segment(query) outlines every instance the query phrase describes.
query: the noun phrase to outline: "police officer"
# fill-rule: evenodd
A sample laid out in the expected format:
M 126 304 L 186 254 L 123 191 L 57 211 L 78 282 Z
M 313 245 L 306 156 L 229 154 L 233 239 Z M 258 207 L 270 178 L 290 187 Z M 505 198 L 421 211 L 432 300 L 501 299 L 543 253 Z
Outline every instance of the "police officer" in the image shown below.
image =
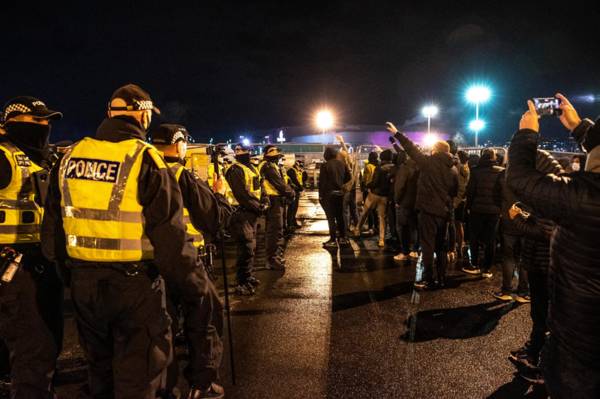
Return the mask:
M 71 273 L 71 293 L 80 340 L 89 364 L 89 388 L 92 397 L 154 398 L 158 389 L 165 385 L 165 369 L 171 359 L 170 320 L 165 311 L 165 289 L 155 269 L 163 276 L 172 291 L 182 295 L 185 301 L 201 302 L 209 289 L 205 273 L 199 266 L 196 250 L 186 235 L 186 229 L 181 216 L 183 209 L 181 190 L 174 176 L 157 150 L 144 141 L 154 113 L 159 113 L 148 94 L 138 86 L 129 84 L 116 90 L 109 101 L 107 118 L 100 125 L 94 138 L 87 137 L 76 143 L 64 154 L 59 167 L 53 169 L 42 229 L 43 253 L 51 260 L 66 262 Z
M 259 172 L 263 180 L 263 185 L 265 190 L 265 194 L 269 197 L 270 206 L 266 213 L 266 232 L 265 230 L 267 264 L 267 268 L 274 270 L 285 270 L 285 260 L 283 257 L 284 248 L 283 209 L 285 199 L 293 200 L 295 194 L 293 189 L 285 182 L 284 175 L 278 165 L 279 160 L 284 156 L 277 147 L 272 146 L 265 147 L 263 160 L 259 166 Z
M 290 204 L 288 211 L 288 228 L 294 229 L 302 226 L 298 223 L 296 219 L 299 203 L 300 194 L 304 190 L 305 174 L 304 169 L 303 171 L 304 161 L 298 160 L 294 163 L 293 167 L 287 170 L 287 174 L 291 187 L 295 190 L 295 195 L 294 199 Z
M 40 228 L 43 212 L 43 201 L 46 194 L 46 185 L 49 168 L 49 137 L 52 121 L 61 119 L 62 113 L 50 110 L 41 100 L 31 97 L 17 97 L 8 102 L 3 111 L 6 133 L 0 136 L 0 250 L 9 248 L 22 254 L 21 265 L 11 281 L 0 281 L 0 337 L 6 344 L 10 353 L 11 373 L 11 398 L 52 398 L 52 382 L 57 358 L 62 347 L 63 325 L 62 305 L 63 299 L 62 283 L 54 267 L 43 258 L 40 246 Z
M 184 167 L 188 136 L 187 128 L 174 124 L 162 124 L 152 131 L 152 142 L 163 154 L 166 162 L 178 181 L 183 197 L 184 210 L 183 215 L 188 234 L 193 238 L 194 246 L 199 248 L 205 245 L 205 238 L 209 243 L 216 238 L 219 226 L 225 225 L 231 212 L 225 196 L 224 179 L 215 177 L 215 186 L 218 192 L 214 195 L 206 183 L 196 177 Z M 202 398 L 203 388 L 213 385 L 213 391 L 223 392 L 222 387 L 217 387 L 218 370 L 222 360 L 223 347 L 222 343 L 223 321 L 223 308 L 214 285 L 209 281 L 207 293 L 202 303 L 195 302 L 191 305 L 200 305 L 200 308 L 192 308 L 178 297 L 171 298 L 175 304 L 181 304 L 184 310 L 185 332 L 189 347 L 190 360 L 184 374 L 191 388 L 188 399 Z
M 230 231 L 238 245 L 237 274 L 237 282 L 236 293 L 243 295 L 253 295 L 260 282 L 254 275 L 253 267 L 255 258 L 257 219 L 268 207 L 262 192 L 259 173 L 251 163 L 249 148 L 239 143 L 234 149 L 236 162 L 226 171 L 226 178 L 232 190 L 236 209 L 231 218 Z

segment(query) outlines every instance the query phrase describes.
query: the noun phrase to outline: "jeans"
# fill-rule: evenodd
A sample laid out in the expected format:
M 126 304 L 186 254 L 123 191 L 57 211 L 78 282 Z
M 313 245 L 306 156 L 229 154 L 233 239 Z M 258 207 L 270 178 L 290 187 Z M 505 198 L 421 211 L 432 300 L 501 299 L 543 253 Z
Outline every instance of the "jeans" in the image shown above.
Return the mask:
M 496 214 L 491 214 L 471 213 L 470 218 L 470 228 L 471 232 L 470 236 L 471 258 L 472 266 L 479 267 L 479 249 L 480 245 L 484 247 L 485 254 L 483 263 L 481 267 L 483 271 L 489 271 L 493 263 L 495 252 L 495 241 L 499 220 L 499 216 Z
M 347 227 L 351 225 L 356 225 L 358 222 L 358 216 L 356 200 L 356 190 L 354 187 L 352 190 L 344 195 L 343 207 L 344 211 L 344 220 Z
M 401 251 L 404 255 L 408 255 L 412 251 L 418 251 L 418 237 L 417 230 L 418 226 L 417 219 L 417 212 L 413 209 L 395 206 L 396 222 L 396 229 L 401 247 Z
M 371 191 L 366 199 L 364 208 L 357 226 L 357 230 L 360 231 L 369 213 L 372 209 L 376 209 L 379 222 L 379 240 L 383 242 L 385 238 L 386 226 L 386 216 L 387 204 L 388 198 L 374 194 Z
M 344 196 L 330 195 L 320 199 L 321 205 L 325 212 L 327 219 L 329 228 L 330 238 L 334 241 L 338 236 L 338 231 L 340 238 L 346 238 L 346 227 L 343 216 L 343 202 Z
M 502 290 L 504 293 L 508 293 L 512 292 L 512 282 L 515 269 L 518 269 L 519 274 L 517 292 L 520 294 L 526 294 L 528 291 L 527 273 L 520 261 L 520 254 L 523 244 L 523 237 L 506 234 L 503 234 L 503 275 Z
M 435 252 L 437 267 L 437 275 L 439 283 L 444 283 L 447 263 L 447 247 L 448 219 L 422 212 L 419 216 L 419 226 L 423 265 L 424 269 L 423 274 L 423 280 L 429 282 L 433 282 L 434 278 L 433 273 L 433 261 Z

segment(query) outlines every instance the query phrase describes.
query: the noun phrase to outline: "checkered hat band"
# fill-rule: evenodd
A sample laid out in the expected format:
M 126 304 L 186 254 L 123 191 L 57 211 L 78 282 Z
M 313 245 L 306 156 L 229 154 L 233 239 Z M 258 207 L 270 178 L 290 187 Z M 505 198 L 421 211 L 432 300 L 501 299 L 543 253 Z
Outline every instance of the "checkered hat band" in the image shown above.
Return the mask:
M 135 108 L 138 110 L 151 110 L 154 108 L 153 103 L 152 101 L 148 100 L 135 100 L 134 98 Z
M 25 113 L 30 113 L 32 110 L 28 107 L 25 105 L 18 103 L 14 103 L 16 104 L 11 104 L 5 109 L 4 116 L 4 120 L 6 120 L 10 114 L 14 112 Z

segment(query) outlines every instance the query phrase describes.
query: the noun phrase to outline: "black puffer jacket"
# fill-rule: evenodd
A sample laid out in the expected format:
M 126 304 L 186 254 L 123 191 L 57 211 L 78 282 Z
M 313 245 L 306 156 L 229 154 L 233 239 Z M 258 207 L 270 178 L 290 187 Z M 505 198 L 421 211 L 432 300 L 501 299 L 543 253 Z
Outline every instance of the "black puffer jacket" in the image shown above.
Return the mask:
M 504 168 L 497 166 L 497 163 L 489 158 L 484 156 L 480 160 L 477 167 L 472 169 L 470 179 L 467 186 L 467 209 L 474 213 L 489 214 L 494 214 L 499 215 L 502 210 L 503 189 L 504 181 Z
M 417 190 L 416 209 L 429 214 L 446 218 L 450 217 L 451 212 L 453 208 L 453 198 L 457 195 L 458 187 L 458 174 L 454 164 L 453 157 L 448 153 L 438 153 L 431 155 L 426 155 L 421 152 L 410 139 L 403 134 L 399 132 L 394 136 L 400 143 L 406 152 L 416 163 L 419 170 L 419 174 Z
M 550 262 L 550 239 L 556 225 L 551 221 L 547 219 L 538 218 L 531 214 L 526 217 L 518 216 L 514 220 L 514 224 L 515 228 L 522 232 L 524 236 L 523 247 L 521 257 L 522 263 L 525 269 L 530 272 L 547 272 Z
M 516 133 L 509 149 L 509 164 L 507 172 L 507 182 L 517 197 L 531 206 L 536 214 L 554 221 L 558 225 L 551 240 L 551 261 L 549 273 L 550 307 L 548 325 L 551 333 L 558 343 L 589 367 L 600 369 L 600 264 L 600 246 L 597 241 L 600 236 L 600 173 L 580 172 L 557 176 L 553 174 L 544 174 L 536 170 L 536 151 L 540 134 L 530 130 L 523 130 Z M 573 133 L 579 143 L 593 143 L 597 146 L 600 129 L 595 127 L 589 128 L 590 123 L 585 121 Z M 589 152 L 594 147 L 590 145 L 585 149 Z

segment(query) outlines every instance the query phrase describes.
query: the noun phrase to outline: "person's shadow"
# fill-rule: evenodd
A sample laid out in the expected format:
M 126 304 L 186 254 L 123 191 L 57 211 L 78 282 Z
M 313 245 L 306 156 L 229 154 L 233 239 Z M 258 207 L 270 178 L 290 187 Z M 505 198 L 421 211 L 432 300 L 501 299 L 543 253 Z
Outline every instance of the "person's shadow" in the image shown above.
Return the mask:
M 471 338 L 486 335 L 495 329 L 500 319 L 506 314 L 518 306 L 518 302 L 510 303 L 499 301 L 492 302 L 456 308 L 428 310 L 409 316 L 406 321 L 407 330 L 400 339 L 410 342 L 422 342 L 434 340 L 439 338 L 454 339 L 460 339 Z
M 515 375 L 511 381 L 503 385 L 485 399 L 545 399 L 549 397 L 544 386 L 542 385 L 532 385 L 523 379 Z

